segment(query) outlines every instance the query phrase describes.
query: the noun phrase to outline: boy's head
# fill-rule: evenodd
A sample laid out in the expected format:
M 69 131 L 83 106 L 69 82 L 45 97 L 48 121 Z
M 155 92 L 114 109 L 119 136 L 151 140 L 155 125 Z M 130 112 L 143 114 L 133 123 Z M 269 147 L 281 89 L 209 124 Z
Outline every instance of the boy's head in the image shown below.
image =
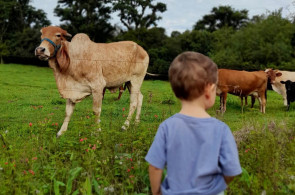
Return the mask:
M 196 52 L 183 52 L 174 59 L 170 66 L 169 71 L 169 80 L 172 88 L 177 98 L 190 101 L 199 97 L 204 93 L 205 87 L 209 84 L 217 84 L 218 71 L 217 66 L 211 59 L 204 55 Z

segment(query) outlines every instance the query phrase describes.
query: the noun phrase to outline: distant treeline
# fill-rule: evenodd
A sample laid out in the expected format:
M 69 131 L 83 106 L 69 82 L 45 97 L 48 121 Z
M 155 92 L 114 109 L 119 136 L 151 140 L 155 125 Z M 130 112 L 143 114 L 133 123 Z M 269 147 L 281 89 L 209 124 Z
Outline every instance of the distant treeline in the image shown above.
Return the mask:
M 154 0 L 118 0 L 112 1 L 108 0 L 100 1 L 66 0 L 59 0 L 54 13 L 61 18 L 62 23 L 61 27 L 73 35 L 80 33 L 86 33 L 94 42 L 110 42 L 126 40 L 133 40 L 146 49 L 150 57 L 150 63 L 148 72 L 166 75 L 171 61 L 180 53 L 184 51 L 197 51 L 212 58 L 219 67 L 240 70 L 262 70 L 266 68 L 276 68 L 284 70 L 295 70 L 295 24 L 294 17 L 283 18 L 281 9 L 261 15 L 254 16 L 250 19 L 248 15 L 248 10 L 236 10 L 228 6 L 215 7 L 192 27 L 192 30 L 188 30 L 182 33 L 175 31 L 168 36 L 163 28 L 157 27 L 157 22 L 161 19 L 160 15 L 167 10 L 166 3 L 154 3 Z M 42 62 L 34 57 L 34 51 L 40 42 L 40 29 L 51 24 L 43 10 L 37 10 L 31 6 L 29 0 L 0 0 L 0 49 L 1 63 L 16 63 L 46 66 L 47 62 Z M 122 26 L 111 25 L 110 21 L 112 12 L 118 13 Z

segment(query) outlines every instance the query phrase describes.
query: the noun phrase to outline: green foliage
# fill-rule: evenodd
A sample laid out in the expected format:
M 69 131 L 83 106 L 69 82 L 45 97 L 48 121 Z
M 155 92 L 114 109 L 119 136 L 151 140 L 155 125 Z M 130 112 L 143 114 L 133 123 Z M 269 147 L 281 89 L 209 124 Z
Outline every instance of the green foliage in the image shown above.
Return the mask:
M 283 122 L 279 124 L 273 121 L 263 125 L 251 126 L 249 127 L 245 126 L 242 130 L 235 132 L 235 136 L 238 143 L 239 153 L 243 170 L 241 177 L 236 180 L 230 187 L 229 194 L 235 194 L 235 190 L 239 189 L 243 194 L 260 194 L 264 191 L 268 194 L 279 192 L 286 194 L 291 194 L 295 192 L 291 185 L 294 181 L 295 168 L 294 164 L 295 160 L 293 153 L 295 152 L 295 144 L 294 140 L 295 132 L 293 127 L 291 128 Z
M 239 29 L 246 24 L 247 24 L 248 20 L 248 10 L 243 9 L 245 10 L 237 11 L 232 8 L 233 7 L 227 6 L 221 6 L 217 7 L 213 7 L 210 14 L 203 16 L 202 20 L 200 20 L 195 24 L 194 29 L 195 30 L 207 30 L 211 32 L 215 31 L 224 27 L 231 27 L 235 29 Z
M 260 19 L 236 32 L 228 29 L 222 29 L 213 33 L 216 40 L 211 56 L 220 67 L 235 69 L 256 70 L 268 68 L 268 66 L 275 66 L 282 69 L 293 70 L 294 68 L 290 66 L 290 61 L 293 61 L 292 54 L 293 56 L 292 47 L 292 40 L 294 29 L 294 25 L 289 21 L 281 17 L 281 11 L 279 11 L 270 14 L 270 15 L 262 17 Z
M 112 34 L 114 30 L 114 28 L 110 23 L 111 16 L 110 15 L 112 11 L 110 6 L 107 4 L 108 0 L 97 1 L 95 0 L 90 1 L 76 0 L 59 0 L 57 6 L 54 11 L 61 19 L 61 21 L 66 22 L 62 24 L 61 27 L 66 30 L 73 35 L 80 33 L 87 33 L 91 40 L 98 42 L 105 42 L 109 39 L 112 38 Z
M 153 4 L 153 0 L 115 0 L 117 1 L 113 1 L 113 10 L 119 12 L 118 16 L 120 17 L 120 20 L 125 27 L 129 30 L 136 30 L 141 28 L 145 28 L 147 29 L 151 27 L 152 26 L 157 26 L 156 22 L 162 18 L 159 16 L 157 16 L 157 12 L 161 12 L 162 13 L 166 11 L 166 4 L 159 2 L 157 4 Z M 147 12 L 151 11 L 151 13 L 146 14 L 148 13 Z

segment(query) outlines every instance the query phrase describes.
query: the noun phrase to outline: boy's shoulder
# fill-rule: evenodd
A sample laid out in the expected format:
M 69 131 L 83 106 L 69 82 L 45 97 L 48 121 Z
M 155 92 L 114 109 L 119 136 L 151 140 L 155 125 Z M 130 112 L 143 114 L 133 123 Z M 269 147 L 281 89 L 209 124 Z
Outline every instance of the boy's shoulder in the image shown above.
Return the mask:
M 182 114 L 178 113 L 176 113 L 162 122 L 160 125 L 161 126 L 172 126 L 183 123 L 191 123 L 206 124 L 206 123 L 211 126 L 216 126 L 221 128 L 225 128 L 225 129 L 229 128 L 227 124 L 213 117 L 207 118 L 198 118 Z

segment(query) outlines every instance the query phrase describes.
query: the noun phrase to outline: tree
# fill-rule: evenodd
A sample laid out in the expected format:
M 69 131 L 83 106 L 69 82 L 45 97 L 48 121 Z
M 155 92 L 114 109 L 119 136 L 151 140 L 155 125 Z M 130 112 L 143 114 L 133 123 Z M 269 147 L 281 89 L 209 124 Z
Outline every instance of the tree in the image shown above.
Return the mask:
M 51 24 L 50 22 L 46 17 L 46 13 L 42 10 L 37 10 L 29 4 L 31 0 L 0 0 L 0 48 L 1 48 L 0 52 L 1 62 L 3 62 L 2 56 L 13 55 L 22 56 L 26 55 L 27 56 L 33 57 L 35 48 L 40 40 L 40 27 Z M 24 44 L 24 38 L 26 38 L 26 44 Z M 32 36 L 33 33 L 36 36 Z
M 87 1 L 81 0 L 58 0 L 58 4 L 54 11 L 57 15 L 57 16 L 61 17 L 61 21 L 66 21 L 60 26 L 66 30 L 73 35 L 79 33 L 87 33 L 91 40 L 97 42 L 105 42 L 112 37 L 112 33 L 114 28 L 109 22 L 111 18 L 110 14 L 111 14 L 112 10 L 109 3 L 109 0 L 91 0 Z
M 294 60 L 291 55 L 295 53 L 292 47 L 292 39 L 294 35 L 295 26 L 288 20 L 281 16 L 281 10 L 271 13 L 266 16 L 264 15 L 259 17 L 259 20 L 256 19 L 245 27 L 238 31 L 235 31 L 231 28 L 226 28 L 213 32 L 213 35 L 215 39 L 214 44 L 214 49 L 211 51 L 213 60 L 217 63 L 219 67 L 235 69 L 252 70 L 260 70 L 269 67 L 283 69 L 294 70 L 295 68 L 293 64 Z
M 119 12 L 118 16 L 120 17 L 120 20 L 125 27 L 129 30 L 136 30 L 140 28 L 148 28 L 152 26 L 157 26 L 156 21 L 160 20 L 162 18 L 159 16 L 157 16 L 157 12 L 161 12 L 162 13 L 166 11 L 166 4 L 159 2 L 157 4 L 153 4 L 151 3 L 155 0 L 117 0 L 113 2 L 114 7 L 114 11 L 118 11 Z M 149 11 L 151 11 L 151 13 L 147 14 L 145 14 Z
M 202 20 L 198 21 L 194 26 L 194 30 L 207 30 L 211 32 L 222 28 L 223 27 L 231 27 L 234 29 L 239 29 L 248 22 L 248 10 L 243 9 L 245 10 L 237 11 L 235 10 L 229 6 L 218 6 L 220 7 L 215 7 L 211 10 L 211 14 L 205 15 Z

